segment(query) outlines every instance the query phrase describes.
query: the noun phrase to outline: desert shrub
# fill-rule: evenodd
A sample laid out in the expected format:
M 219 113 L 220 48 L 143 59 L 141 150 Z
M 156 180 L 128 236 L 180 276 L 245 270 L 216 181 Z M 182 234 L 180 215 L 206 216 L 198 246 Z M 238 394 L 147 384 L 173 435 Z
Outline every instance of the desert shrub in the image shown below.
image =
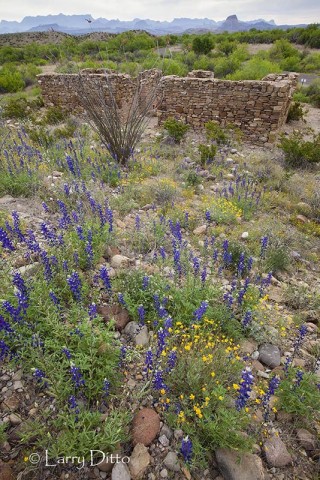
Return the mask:
M 290 264 L 290 260 L 288 247 L 286 243 L 276 236 L 272 236 L 269 240 L 269 244 L 265 254 L 264 263 L 265 271 L 277 272 L 286 270 Z
M 181 121 L 178 120 L 171 117 L 165 121 L 163 125 L 165 129 L 168 133 L 174 140 L 175 142 L 179 144 L 185 135 L 189 128 L 189 125 L 186 124 Z
M 200 144 L 198 148 L 198 150 L 200 154 L 200 164 L 204 167 L 207 163 L 208 162 L 212 162 L 214 159 L 217 152 L 217 146 L 215 145 L 210 145 Z
M 36 81 L 36 76 L 41 73 L 41 69 L 35 65 L 31 64 L 23 64 L 20 68 L 19 66 L 19 71 L 21 74 L 24 82 L 24 86 L 27 87 L 34 84 Z
M 195 187 L 200 184 L 201 184 L 201 177 L 194 171 L 190 171 L 186 174 L 185 179 L 185 181 L 188 186 Z
M 294 101 L 290 106 L 287 118 L 287 122 L 300 120 L 301 118 L 302 120 L 304 119 L 304 115 L 305 113 L 302 106 L 301 107 L 301 103 L 297 101 Z
M 53 106 L 48 108 L 45 116 L 43 120 L 44 123 L 47 124 L 52 125 L 57 124 L 63 121 L 66 116 L 66 113 L 58 106 Z
M 311 104 L 318 108 L 320 108 L 320 80 L 316 80 L 310 84 L 305 90 L 305 91 L 306 96 L 311 100 L 309 100 Z
M 294 132 L 291 136 L 287 137 L 283 134 L 280 139 L 279 147 L 283 150 L 286 164 L 291 167 L 302 167 L 302 168 L 320 161 L 320 134 L 313 134 L 312 139 L 310 140 L 304 140 L 302 132 Z
M 207 55 L 212 49 L 214 44 L 213 43 L 212 37 L 208 35 L 200 35 L 202 36 L 197 36 L 193 39 L 192 46 L 192 50 L 197 54 L 202 54 Z
M 228 142 L 229 138 L 228 134 L 225 131 L 217 122 L 213 121 L 208 121 L 210 122 L 205 123 L 206 136 L 208 140 L 212 141 L 216 141 L 218 145 L 225 144 Z
M 4 103 L 3 107 L 2 114 L 4 118 L 16 118 L 23 119 L 29 117 L 33 112 L 38 110 L 43 104 L 42 98 L 40 96 L 30 99 L 26 98 L 23 94 L 16 94 L 19 96 L 13 96 L 8 98 Z
M 237 70 L 233 74 L 231 71 L 227 78 L 233 80 L 256 80 L 261 79 L 270 73 L 277 73 L 282 71 L 279 65 L 270 61 L 266 59 L 262 59 L 257 56 L 255 56 L 245 63 Z
M 10 65 L 5 65 L 0 71 L 0 93 L 12 93 L 20 91 L 25 87 L 25 83 L 22 75 L 15 67 Z

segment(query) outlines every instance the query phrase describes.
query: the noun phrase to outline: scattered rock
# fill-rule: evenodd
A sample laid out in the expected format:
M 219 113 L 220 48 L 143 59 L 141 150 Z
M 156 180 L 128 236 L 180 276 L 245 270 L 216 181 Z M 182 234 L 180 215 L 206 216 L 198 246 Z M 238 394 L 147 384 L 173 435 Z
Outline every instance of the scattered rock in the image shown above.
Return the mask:
M 39 262 L 34 262 L 34 263 L 26 265 L 24 265 L 18 268 L 17 271 L 23 276 L 28 278 L 34 275 L 38 272 L 39 268 Z
M 178 472 L 180 471 L 180 466 L 177 454 L 174 452 L 169 452 L 166 456 L 163 461 L 164 465 L 171 471 Z
M 202 225 L 198 227 L 193 230 L 193 234 L 196 235 L 202 235 L 206 233 L 207 229 L 207 225 Z
M 131 477 L 130 472 L 128 467 L 125 463 L 119 462 L 115 464 L 112 470 L 111 480 L 131 480 Z
M 272 467 L 283 467 L 287 465 L 292 462 L 292 458 L 287 449 L 285 445 L 278 435 L 274 435 L 265 441 L 263 448 L 267 463 Z
M 279 412 L 278 410 L 276 417 L 277 417 L 277 421 L 285 423 L 288 423 L 292 421 L 293 417 L 293 415 L 282 410 L 280 410 Z
M 122 331 L 126 326 L 129 323 L 130 319 L 128 311 L 120 306 L 121 305 L 112 305 L 110 306 L 99 306 L 97 309 L 98 312 L 103 318 L 106 322 L 113 318 L 115 322 L 115 326 L 117 330 Z
M 170 442 L 169 443 L 169 439 L 164 435 L 162 435 L 159 437 L 159 441 L 162 446 L 167 447 L 168 447 Z
M 170 440 L 172 438 L 173 434 L 172 430 L 165 424 L 164 424 L 161 429 L 160 434 L 160 435 L 164 435 Z
M 305 429 L 298 429 L 296 433 L 300 444 L 308 451 L 315 450 L 316 448 L 317 443 L 315 435 L 314 435 L 307 430 Z
M 250 341 L 246 339 L 242 340 L 240 346 L 242 352 L 243 352 L 250 355 L 255 351 L 256 351 L 257 345 L 257 343 L 253 341 Z
M 138 480 L 142 478 L 151 461 L 151 457 L 148 452 L 148 450 L 142 443 L 138 443 L 135 447 L 130 458 L 129 469 L 132 476 L 133 480 Z
M 281 357 L 279 348 L 277 346 L 270 344 L 264 344 L 259 347 L 259 356 L 258 360 L 262 363 L 270 368 L 274 368 L 278 366 L 280 366 L 281 361 Z
M 150 445 L 159 433 L 160 429 L 160 418 L 158 414 L 153 409 L 149 408 L 143 408 L 134 416 L 133 423 L 133 429 L 132 433 L 133 439 L 133 445 L 142 444 L 146 446 Z
M 130 265 L 131 262 L 132 264 L 132 260 L 126 256 L 120 255 L 116 254 L 118 255 L 114 255 L 111 259 L 111 266 L 114 268 L 121 268 Z
M 306 223 L 308 222 L 308 219 L 303 215 L 297 215 L 296 218 L 299 222 Z
M 243 239 L 247 239 L 249 237 L 249 233 L 248 232 L 244 232 L 241 234 L 241 238 Z
M 225 480 L 265 480 L 265 474 L 260 456 L 249 453 L 241 454 L 233 450 L 225 448 L 220 449 L 216 450 L 215 454 L 219 469 L 222 473 Z
M 22 423 L 22 419 L 17 415 L 13 413 L 9 415 L 9 419 L 11 424 L 15 426 L 18 425 Z
M 136 345 L 146 346 L 149 342 L 149 335 L 148 330 L 146 325 L 139 325 L 137 322 L 131 321 L 126 326 L 123 331 L 126 335 L 128 335 L 135 344 Z
M 11 411 L 9 412 L 13 412 L 17 410 L 19 406 L 20 402 L 19 398 L 18 398 L 17 394 L 12 394 L 12 395 L 4 400 L 1 405 L 1 409 L 6 412 Z

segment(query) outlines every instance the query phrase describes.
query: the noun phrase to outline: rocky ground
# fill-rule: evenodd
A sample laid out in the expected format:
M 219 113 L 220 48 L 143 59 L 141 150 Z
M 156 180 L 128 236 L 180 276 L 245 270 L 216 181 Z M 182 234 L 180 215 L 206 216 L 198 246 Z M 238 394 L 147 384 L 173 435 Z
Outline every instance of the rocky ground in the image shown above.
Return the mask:
M 249 399 L 256 405 L 252 412 L 250 431 L 256 432 L 256 439 L 252 451 L 244 454 L 227 448 L 219 448 L 207 452 L 209 461 L 206 468 L 190 467 L 181 458 L 181 442 L 185 435 L 183 423 L 180 428 L 168 425 L 159 398 L 154 391 L 146 391 L 145 352 L 153 342 L 152 328 L 147 324 L 142 326 L 132 318 L 126 308 L 101 301 L 97 312 L 107 321 L 113 316 L 115 323 L 114 337 L 134 353 L 125 366 L 120 400 L 133 417 L 128 441 L 118 446 L 120 462 L 105 461 L 96 466 L 85 465 L 80 471 L 75 465 L 47 467 L 43 458 L 33 466 L 30 451 L 20 435 L 27 420 L 41 418 L 41 412 L 48 408 L 55 412 L 56 400 L 37 388 L 31 374 L 24 371 L 23 365 L 2 364 L 0 375 L 0 418 L 7 426 L 7 438 L 1 446 L 0 480 L 25 479 L 43 480 L 68 479 L 157 480 L 161 479 L 184 480 L 315 480 L 320 473 L 319 425 L 315 412 L 311 421 L 277 407 L 277 392 L 270 396 L 271 413 L 267 421 L 264 417 L 264 411 L 259 401 L 259 392 L 275 374 L 282 380 L 285 375 L 285 366 L 289 359 L 304 372 L 315 372 L 320 382 L 319 352 L 320 348 L 318 333 L 320 313 L 319 297 L 320 285 L 319 271 L 320 243 L 310 189 L 314 187 L 315 196 L 319 190 L 319 171 L 292 172 L 288 177 L 279 150 L 265 150 L 248 145 L 240 145 L 225 148 L 222 162 L 218 170 L 214 167 L 200 168 L 193 159 L 198 138 L 191 135 L 181 147 L 172 146 L 167 138 L 159 145 L 163 156 L 169 155 L 160 174 L 148 179 L 155 184 L 162 178 L 173 177 L 179 190 L 186 178 L 177 171 L 175 157 L 200 179 L 189 200 L 190 211 L 195 213 L 195 227 L 183 232 L 184 238 L 200 256 L 210 228 L 197 215 L 205 198 L 215 196 L 222 187 L 234 181 L 238 173 L 244 172 L 260 179 L 267 189 L 261 206 L 255 214 L 247 219 L 240 217 L 234 225 L 216 224 L 216 235 L 236 241 L 245 248 L 267 231 L 276 239 L 288 258 L 285 265 L 273 272 L 268 289 L 259 308 L 262 330 L 240 340 L 240 354 L 254 373 L 255 385 Z M 111 279 L 116 278 L 120 272 L 141 269 L 150 276 L 159 272 L 159 267 L 153 263 L 151 253 L 138 253 L 130 238 L 134 236 L 137 214 L 143 226 L 151 223 L 155 215 L 152 197 L 150 203 L 141 202 L 139 206 L 114 208 L 114 216 L 119 241 L 107 250 L 100 263 L 107 265 Z M 48 221 L 48 215 L 43 209 L 38 197 L 17 198 L 7 194 L 0 198 L 0 213 L 7 219 L 12 211 L 16 211 L 27 227 L 32 229 L 41 238 L 40 224 Z M 2 264 L 4 268 L 13 268 L 27 279 L 37 275 L 38 262 L 25 262 L 22 246 L 10 259 L 2 252 Z M 57 170 L 45 175 L 46 199 L 62 188 L 66 178 L 66 172 Z M 223 293 L 228 294 L 232 288 L 232 277 L 226 269 L 220 279 Z M 149 145 L 159 136 L 152 125 L 143 140 Z M 297 325 L 305 325 L 307 332 L 297 350 Z M 309 107 L 307 121 L 319 118 L 319 110 Z M 108 194 L 117 198 L 119 194 L 119 187 L 109 187 Z M 215 277 L 214 266 L 208 263 L 209 276 Z M 292 128 L 304 128 L 303 124 L 294 124 Z M 170 274 L 170 267 L 165 267 L 164 274 Z M 136 179 L 132 186 L 138 185 L 142 180 Z M 106 421 L 107 416 L 101 415 L 101 422 Z

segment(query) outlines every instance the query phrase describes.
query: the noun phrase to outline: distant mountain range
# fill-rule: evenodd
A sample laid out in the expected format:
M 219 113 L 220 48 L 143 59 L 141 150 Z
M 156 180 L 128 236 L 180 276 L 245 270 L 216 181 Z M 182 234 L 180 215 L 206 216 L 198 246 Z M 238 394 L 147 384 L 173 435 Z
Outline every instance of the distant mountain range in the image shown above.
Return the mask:
M 263 19 L 259 19 L 250 21 L 239 21 L 236 15 L 231 15 L 224 21 L 216 21 L 206 18 L 202 19 L 176 18 L 171 21 L 157 21 L 149 19 L 135 19 L 131 21 L 122 21 L 118 19 L 110 20 L 103 18 L 94 19 L 90 14 L 84 15 L 71 15 L 57 14 L 59 15 L 35 16 L 25 16 L 21 22 L 1 20 L 0 25 L 0 34 L 24 32 L 40 32 L 53 30 L 75 35 L 97 32 L 119 33 L 130 30 L 144 30 L 155 35 L 190 33 L 205 32 L 211 31 L 218 33 L 226 31 L 230 32 L 245 31 L 255 28 L 259 30 L 268 30 L 276 28 L 286 29 L 294 25 L 276 25 L 273 20 L 267 21 Z

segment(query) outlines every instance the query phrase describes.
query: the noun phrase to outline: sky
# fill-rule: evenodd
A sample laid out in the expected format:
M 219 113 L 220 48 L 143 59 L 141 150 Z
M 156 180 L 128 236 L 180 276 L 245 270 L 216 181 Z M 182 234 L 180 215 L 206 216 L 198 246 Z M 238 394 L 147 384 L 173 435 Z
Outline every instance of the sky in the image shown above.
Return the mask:
M 21 21 L 24 16 L 31 16 L 63 13 L 67 14 L 91 14 L 93 18 L 103 17 L 109 19 L 131 20 L 135 18 L 150 18 L 156 20 L 171 20 L 178 17 L 197 18 L 202 18 L 206 17 L 215 20 L 223 20 L 231 14 L 236 14 L 240 20 L 252 20 L 258 18 L 269 20 L 274 19 L 277 24 L 320 23 L 320 0 L 119 0 L 115 1 L 101 0 L 67 0 L 46 0 L 0 0 L 0 19 Z

